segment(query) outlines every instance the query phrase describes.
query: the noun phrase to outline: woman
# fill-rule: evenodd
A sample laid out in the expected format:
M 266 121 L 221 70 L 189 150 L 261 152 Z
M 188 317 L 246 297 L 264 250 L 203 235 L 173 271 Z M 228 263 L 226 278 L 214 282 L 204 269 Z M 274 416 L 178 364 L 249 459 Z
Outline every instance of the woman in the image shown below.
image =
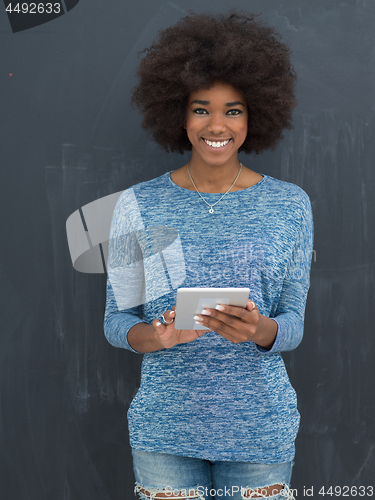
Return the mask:
M 296 186 L 253 171 L 240 163 L 237 152 L 256 153 L 276 147 L 284 128 L 291 128 L 295 77 L 289 58 L 289 50 L 274 30 L 248 15 L 231 14 L 214 16 L 190 14 L 175 25 L 161 32 L 158 41 L 150 48 L 139 67 L 139 82 L 132 100 L 144 113 L 144 126 L 166 151 L 192 151 L 188 163 L 155 179 L 138 184 L 122 193 L 115 208 L 111 228 L 108 265 L 107 299 L 104 326 L 105 334 L 110 344 L 144 354 L 140 387 L 127 412 L 137 491 L 142 499 L 155 498 L 193 499 L 293 498 L 289 488 L 299 421 L 295 391 L 290 384 L 280 352 L 294 349 L 301 342 L 311 260 L 313 228 L 310 202 L 305 192 Z M 196 318 L 207 330 L 176 330 L 174 326 L 176 291 L 178 287 L 249 287 L 251 291 L 246 308 L 221 306 L 203 311 Z

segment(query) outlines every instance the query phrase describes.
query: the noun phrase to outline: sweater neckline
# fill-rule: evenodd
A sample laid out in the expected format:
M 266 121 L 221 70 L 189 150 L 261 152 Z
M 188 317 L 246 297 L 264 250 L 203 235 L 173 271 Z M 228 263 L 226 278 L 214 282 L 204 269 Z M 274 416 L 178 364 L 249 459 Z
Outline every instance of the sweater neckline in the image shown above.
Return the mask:
M 238 193 L 242 193 L 250 191 L 255 189 L 259 186 L 263 184 L 268 176 L 264 174 L 260 173 L 261 176 L 262 174 L 262 179 L 255 184 L 246 188 L 234 191 L 230 191 L 226 194 L 229 195 L 234 195 Z M 198 192 L 194 189 L 195 190 L 190 190 L 182 187 L 178 185 L 171 179 L 171 175 L 170 174 L 174 171 L 170 171 L 165 174 L 172 185 L 175 188 L 184 192 L 191 193 L 196 193 Z M 200 191 L 201 194 L 207 196 L 213 196 L 222 195 L 225 193 L 212 193 L 204 192 Z

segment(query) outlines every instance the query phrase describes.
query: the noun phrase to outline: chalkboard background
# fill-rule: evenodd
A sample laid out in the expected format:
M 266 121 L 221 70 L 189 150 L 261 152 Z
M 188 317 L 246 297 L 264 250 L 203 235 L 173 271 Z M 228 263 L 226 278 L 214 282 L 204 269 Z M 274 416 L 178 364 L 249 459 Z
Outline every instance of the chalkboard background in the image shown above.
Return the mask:
M 301 420 L 292 485 L 300 497 L 326 498 L 318 494 L 321 487 L 375 487 L 374 296 L 375 271 L 374 228 L 375 204 L 374 134 L 375 88 L 375 3 L 371 0 L 205 0 L 149 0 L 127 1 L 82 0 L 52 21 L 13 33 L 5 9 L 0 14 L 1 163 L 0 340 L 0 497 L 9 500 L 125 500 L 133 498 L 133 476 L 125 413 L 138 387 L 141 356 L 110 346 L 103 334 L 106 274 L 80 273 L 73 268 L 68 248 L 65 224 L 68 217 L 83 205 L 183 165 L 188 156 L 166 154 L 141 130 L 141 118 L 129 105 L 138 52 L 150 44 L 159 30 L 175 22 L 189 10 L 219 12 L 235 7 L 256 13 L 277 28 L 293 48 L 293 62 L 299 77 L 293 128 L 274 153 L 240 157 L 244 164 L 257 171 L 300 185 L 311 197 L 315 224 L 314 256 L 303 343 L 284 357 L 293 386 L 297 390 Z M 344 490 L 334 498 L 345 498 Z

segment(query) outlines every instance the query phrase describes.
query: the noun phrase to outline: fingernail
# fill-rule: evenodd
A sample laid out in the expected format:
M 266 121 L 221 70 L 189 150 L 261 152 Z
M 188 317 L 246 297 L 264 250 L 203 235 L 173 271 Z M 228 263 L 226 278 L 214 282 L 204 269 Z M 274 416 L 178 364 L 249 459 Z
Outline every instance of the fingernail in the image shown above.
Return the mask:
M 203 309 L 201 312 L 201 314 L 206 315 L 211 315 L 211 311 L 207 310 L 208 309 Z
M 225 307 L 221 305 L 217 305 L 216 304 L 215 309 L 221 311 L 225 310 Z
M 203 320 L 203 319 L 196 315 L 195 317 L 194 315 L 194 320 L 196 320 L 198 322 L 202 322 Z
M 175 311 L 171 311 L 170 314 L 170 316 L 174 316 L 175 315 Z
M 161 324 L 161 323 L 157 321 L 155 324 L 156 326 L 160 326 Z

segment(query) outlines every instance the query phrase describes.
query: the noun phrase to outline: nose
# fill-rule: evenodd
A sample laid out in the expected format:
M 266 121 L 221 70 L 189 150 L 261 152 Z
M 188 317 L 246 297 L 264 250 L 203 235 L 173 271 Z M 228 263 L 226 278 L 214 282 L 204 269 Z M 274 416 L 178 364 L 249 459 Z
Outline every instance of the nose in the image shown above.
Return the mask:
M 214 113 L 210 115 L 210 119 L 208 124 L 207 127 L 208 131 L 217 134 L 223 133 L 226 130 L 225 119 L 221 113 L 216 114 Z

